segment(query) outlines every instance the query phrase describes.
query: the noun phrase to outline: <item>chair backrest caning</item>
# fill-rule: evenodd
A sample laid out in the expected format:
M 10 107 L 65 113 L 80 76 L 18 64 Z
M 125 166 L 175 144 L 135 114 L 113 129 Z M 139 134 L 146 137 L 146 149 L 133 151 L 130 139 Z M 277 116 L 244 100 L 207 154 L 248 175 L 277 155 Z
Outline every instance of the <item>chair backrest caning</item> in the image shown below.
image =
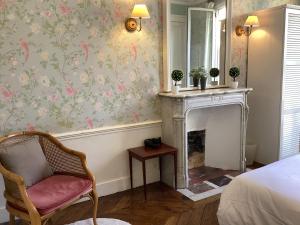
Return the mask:
M 60 173 L 62 172 L 67 173 L 79 175 L 86 175 L 86 173 L 82 166 L 81 162 L 79 158 L 73 155 L 69 154 L 64 151 L 55 143 L 47 138 L 41 136 L 40 141 L 41 145 L 44 152 L 45 156 L 53 171 L 53 172 Z

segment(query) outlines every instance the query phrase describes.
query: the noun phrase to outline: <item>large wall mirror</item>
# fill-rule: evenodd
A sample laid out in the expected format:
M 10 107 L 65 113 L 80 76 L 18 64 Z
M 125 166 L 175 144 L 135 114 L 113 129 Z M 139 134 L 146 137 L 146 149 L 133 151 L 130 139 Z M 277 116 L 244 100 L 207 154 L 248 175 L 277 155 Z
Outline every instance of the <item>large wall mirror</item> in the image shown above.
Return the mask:
M 221 74 L 216 79 L 219 85 L 226 85 L 226 72 L 230 66 L 230 57 L 231 11 L 231 0 L 163 0 L 164 20 L 164 91 L 170 91 L 172 83 L 170 74 L 174 70 L 181 70 L 184 74 L 184 78 L 180 84 L 181 88 L 185 88 L 190 89 L 193 85 L 193 81 L 189 74 L 192 69 L 203 67 L 208 73 L 211 68 L 218 68 Z M 207 84 L 211 84 L 211 77 L 208 76 Z

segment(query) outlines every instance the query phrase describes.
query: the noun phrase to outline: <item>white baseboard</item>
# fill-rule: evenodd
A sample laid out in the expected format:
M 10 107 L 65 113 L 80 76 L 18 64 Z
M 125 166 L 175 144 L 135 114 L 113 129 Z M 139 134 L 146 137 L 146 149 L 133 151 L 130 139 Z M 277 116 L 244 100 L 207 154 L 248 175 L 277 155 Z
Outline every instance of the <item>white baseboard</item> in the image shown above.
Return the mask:
M 96 187 L 99 197 L 106 196 L 112 194 L 130 189 L 130 177 L 123 177 L 116 179 L 100 183 L 97 184 Z

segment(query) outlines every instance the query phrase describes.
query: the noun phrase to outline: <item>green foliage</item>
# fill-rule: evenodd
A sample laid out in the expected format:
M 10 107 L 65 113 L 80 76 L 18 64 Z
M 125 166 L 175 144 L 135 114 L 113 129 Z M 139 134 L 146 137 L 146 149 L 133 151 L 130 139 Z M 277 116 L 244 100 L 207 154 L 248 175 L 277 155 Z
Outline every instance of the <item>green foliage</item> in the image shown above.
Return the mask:
M 175 87 L 177 84 L 177 82 L 181 81 L 183 78 L 183 72 L 179 70 L 174 70 L 171 75 L 172 79 L 175 81 Z
M 236 79 L 240 74 L 240 69 L 237 67 L 232 67 L 231 69 L 230 67 L 229 73 L 230 77 L 232 77 L 235 82 L 236 80 Z
M 200 79 L 201 78 L 207 77 L 207 72 L 205 68 L 204 67 L 200 67 L 196 69 L 193 69 L 191 70 L 190 75 L 191 77 Z
M 214 78 L 218 76 L 219 76 L 219 74 L 220 72 L 218 68 L 211 68 L 210 72 L 210 76 Z

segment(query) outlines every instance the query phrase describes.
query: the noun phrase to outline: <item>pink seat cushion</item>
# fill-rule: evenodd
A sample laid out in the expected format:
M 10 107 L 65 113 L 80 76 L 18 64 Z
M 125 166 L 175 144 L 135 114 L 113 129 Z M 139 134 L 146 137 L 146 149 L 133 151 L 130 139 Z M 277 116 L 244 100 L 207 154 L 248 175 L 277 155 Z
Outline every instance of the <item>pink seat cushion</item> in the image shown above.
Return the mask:
M 79 178 L 74 176 L 62 175 L 53 175 L 39 182 L 27 189 L 27 192 L 29 197 L 41 215 L 48 214 L 61 207 L 77 199 L 82 195 L 89 193 L 92 189 L 92 181 L 87 179 Z

